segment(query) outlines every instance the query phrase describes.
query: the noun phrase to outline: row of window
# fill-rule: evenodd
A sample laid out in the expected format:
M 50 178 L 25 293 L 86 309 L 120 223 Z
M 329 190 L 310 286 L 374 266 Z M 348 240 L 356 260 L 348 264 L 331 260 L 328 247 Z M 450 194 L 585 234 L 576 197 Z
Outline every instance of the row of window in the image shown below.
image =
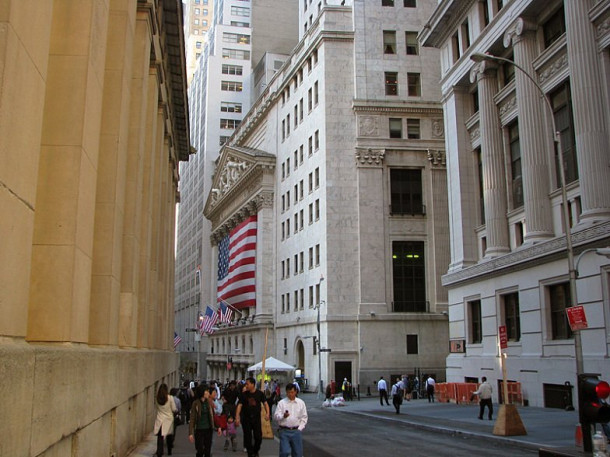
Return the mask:
M 227 48 L 223 48 L 222 51 L 222 57 L 224 58 L 228 58 L 240 60 L 249 60 L 250 58 L 250 51 L 246 50 L 235 49 Z
M 313 247 L 309 247 L 309 269 L 320 266 L 320 245 L 318 244 Z M 294 276 L 304 273 L 304 252 L 302 251 L 299 253 L 294 255 Z M 289 257 L 285 261 L 281 261 L 281 280 L 286 279 L 290 277 L 291 273 L 291 261 Z
M 243 7 L 231 6 L 231 9 L 230 14 L 233 16 L 249 17 L 250 15 L 250 8 L 246 7 Z
M 304 81 L 304 68 L 306 65 L 308 74 L 311 73 L 312 69 L 317 65 L 318 61 L 318 50 L 314 49 L 311 54 L 306 60 L 303 66 L 297 71 L 295 75 L 292 79 L 289 84 L 287 84 L 282 94 L 282 106 L 290 99 L 291 89 L 291 85 L 295 94 L 296 94 L 297 89 Z M 314 85 L 314 89 L 317 94 L 317 81 Z M 311 102 L 308 107 L 311 111 Z M 317 103 L 317 95 L 316 97 L 316 105 Z
M 314 135 L 308 138 L 308 156 L 311 157 L 313 153 L 318 151 L 320 146 L 320 137 L 319 130 L 315 130 Z M 294 156 L 294 170 L 297 170 L 299 165 L 303 165 L 304 149 L 304 145 L 300 145 L 298 150 L 295 150 L 293 154 Z M 290 175 L 291 171 L 291 159 L 289 156 L 282 164 L 281 180 L 283 180 Z
M 392 55 L 397 54 L 397 44 L 396 31 L 383 30 L 383 53 Z M 406 31 L 405 34 L 405 47 L 407 55 L 419 55 L 419 47 L 417 39 L 418 31 Z
M 319 86 L 317 80 L 313 87 L 308 90 L 307 108 L 308 114 L 318 105 L 319 99 Z M 297 104 L 294 105 L 293 120 L 293 126 L 295 130 L 304 118 L 304 100 L 302 97 Z M 290 135 L 291 129 L 291 114 L 289 113 L 283 121 L 282 119 L 282 142 Z
M 318 199 L 308 205 L 308 214 L 309 226 L 320 219 L 320 200 Z M 294 213 L 294 232 L 295 234 L 304 228 L 304 210 L 302 209 Z M 281 223 L 281 240 L 283 241 L 291 236 L 291 219 L 289 216 L 285 221 Z M 291 198 L 288 191 L 287 195 L 287 199 Z M 284 204 L 284 195 L 282 198 L 282 204 Z
M 211 350 L 212 354 L 233 354 L 231 337 L 227 337 L 227 339 L 223 338 L 216 338 L 212 339 Z M 238 351 L 240 348 L 243 354 L 253 354 L 253 340 L 254 339 L 250 338 L 249 343 L 249 352 L 246 352 L 246 344 L 244 335 L 241 338 L 241 349 L 238 344 L 239 340 L 236 335 L 234 338 L 234 351 Z M 221 345 L 222 347 L 222 353 L 221 350 Z
M 568 322 L 565 310 L 570 306 L 570 290 L 569 281 L 545 286 L 544 294 L 548 311 L 549 335 L 552 340 L 563 340 L 572 338 L 573 334 Z M 499 295 L 501 320 L 506 327 L 508 341 L 519 342 L 521 336 L 519 295 L 518 291 Z M 469 329 L 468 342 L 472 344 L 481 344 L 483 339 L 483 331 L 481 304 L 481 299 L 467 301 Z
M 206 16 L 209 14 L 209 10 L 208 9 L 204 9 L 202 10 L 199 8 L 195 8 L 194 11 L 195 15 L 201 15 L 203 10 L 203 15 Z
M 384 72 L 385 91 L 385 95 L 395 96 L 399 95 L 399 85 L 398 72 Z M 420 73 L 409 72 L 407 75 L 407 96 L 421 97 L 421 78 Z
M 420 139 L 421 135 L 420 130 L 420 119 L 410 118 L 406 118 L 406 138 L 411 139 Z M 404 120 L 401 118 L 389 118 L 389 138 L 403 138 L 403 124 Z
M 224 32 L 223 35 L 223 42 L 226 43 L 244 44 L 245 45 L 250 44 L 250 35 Z
M 417 4 L 416 0 L 403 0 L 403 6 L 406 7 L 414 8 L 418 5 Z M 396 2 L 393 0 L 381 0 L 381 5 L 385 7 L 394 7 Z
M 294 297 L 292 310 L 295 312 L 300 310 L 304 310 L 305 296 L 304 289 L 298 289 L 292 293 L 281 294 L 281 314 L 289 313 L 291 310 L 291 295 Z M 320 284 L 318 284 L 309 286 L 308 303 L 308 308 L 313 309 L 317 304 L 319 307 L 320 299 Z
M 318 190 L 320 183 L 320 179 L 319 166 L 314 171 L 309 173 L 308 179 L 309 189 L 309 195 L 313 192 L 314 188 Z M 304 196 L 304 181 L 301 179 L 299 183 L 294 185 L 294 204 L 296 205 L 298 201 L 303 200 Z M 291 201 L 290 200 L 290 191 L 287 191 L 286 194 L 282 195 L 282 200 L 281 209 L 282 213 L 290 208 Z

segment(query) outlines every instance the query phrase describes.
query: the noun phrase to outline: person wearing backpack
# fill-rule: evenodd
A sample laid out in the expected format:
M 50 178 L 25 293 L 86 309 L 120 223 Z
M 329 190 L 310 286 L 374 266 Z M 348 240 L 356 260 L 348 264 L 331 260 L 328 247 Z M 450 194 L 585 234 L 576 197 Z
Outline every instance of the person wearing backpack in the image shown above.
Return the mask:
M 396 383 L 392 387 L 391 393 L 393 401 L 393 405 L 396 410 L 396 414 L 400 414 L 400 407 L 402 403 L 404 394 L 403 385 L 401 379 L 397 377 Z

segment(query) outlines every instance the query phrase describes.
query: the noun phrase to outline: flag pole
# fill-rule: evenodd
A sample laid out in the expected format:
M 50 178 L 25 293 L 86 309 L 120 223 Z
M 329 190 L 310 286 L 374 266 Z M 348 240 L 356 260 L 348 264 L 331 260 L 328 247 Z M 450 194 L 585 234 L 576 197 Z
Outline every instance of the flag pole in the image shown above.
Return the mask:
M 239 310 L 232 305 L 223 299 L 221 298 L 218 300 L 225 304 L 225 306 L 226 306 L 236 312 L 240 314 L 240 316 L 243 315 L 243 312 Z

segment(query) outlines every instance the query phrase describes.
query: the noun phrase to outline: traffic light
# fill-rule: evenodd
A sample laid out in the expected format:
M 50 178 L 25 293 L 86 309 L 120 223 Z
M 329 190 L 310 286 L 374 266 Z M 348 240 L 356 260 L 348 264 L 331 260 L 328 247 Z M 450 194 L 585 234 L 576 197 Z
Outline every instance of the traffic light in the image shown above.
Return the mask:
M 580 374 L 579 379 L 578 393 L 579 395 L 579 408 L 580 422 L 584 424 L 603 423 L 610 421 L 610 406 L 606 401 L 610 393 L 610 386 L 606 381 L 600 380 L 597 375 L 587 374 Z

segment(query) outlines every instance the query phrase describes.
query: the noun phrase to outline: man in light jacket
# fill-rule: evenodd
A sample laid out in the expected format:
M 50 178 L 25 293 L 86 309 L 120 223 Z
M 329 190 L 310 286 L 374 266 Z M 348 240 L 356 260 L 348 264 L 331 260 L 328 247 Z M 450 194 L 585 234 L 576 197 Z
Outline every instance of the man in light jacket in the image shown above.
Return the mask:
M 286 389 L 286 397 L 279 401 L 275 410 L 274 417 L 279 425 L 280 449 L 279 457 L 301 457 L 303 454 L 303 448 L 301 432 L 306 426 L 308 419 L 307 409 L 305 403 L 296 396 L 297 390 L 295 384 L 287 384 Z
M 471 398 L 478 394 L 479 400 L 480 410 L 478 418 L 482 421 L 485 407 L 486 405 L 488 408 L 488 419 L 492 420 L 493 411 L 492 398 L 492 386 L 487 382 L 487 378 L 483 376 L 482 378 L 482 382 L 477 390 L 473 393 Z

